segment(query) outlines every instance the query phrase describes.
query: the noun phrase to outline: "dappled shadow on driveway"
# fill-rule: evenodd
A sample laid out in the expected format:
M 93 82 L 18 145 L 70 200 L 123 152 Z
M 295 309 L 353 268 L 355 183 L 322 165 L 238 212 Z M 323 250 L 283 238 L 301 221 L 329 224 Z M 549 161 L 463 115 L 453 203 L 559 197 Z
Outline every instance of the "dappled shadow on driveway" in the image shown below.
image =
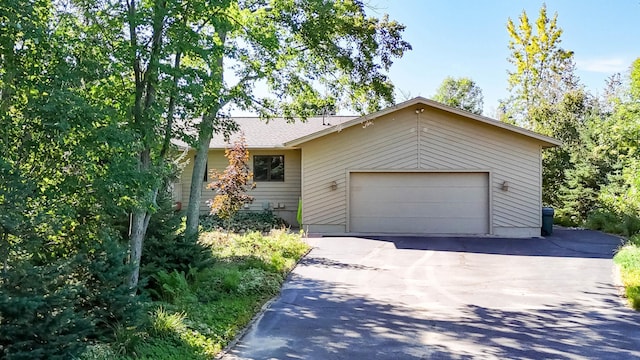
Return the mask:
M 624 240 L 618 237 L 588 230 L 574 230 L 557 228 L 553 235 L 545 238 L 525 238 L 521 239 L 486 237 L 449 237 L 427 236 L 358 236 L 358 238 L 380 241 L 391 242 L 398 249 L 426 250 L 476 253 L 506 255 L 535 256 L 566 257 L 595 258 L 611 258 Z
M 619 300 L 613 296 L 601 296 L 599 302 L 586 307 L 583 303 L 569 301 L 557 304 L 545 304 L 539 308 L 527 309 L 512 308 L 500 309 L 476 306 L 470 298 L 469 304 L 444 312 L 437 309 L 420 309 L 382 302 L 353 292 L 349 287 L 335 283 L 295 276 L 289 281 L 293 286 L 283 290 L 281 298 L 270 307 L 255 327 L 234 349 L 229 359 L 473 359 L 481 358 L 518 359 L 627 359 L 640 357 L 640 315 L 621 306 Z M 602 283 L 602 294 L 616 293 L 607 285 Z M 295 284 L 305 284 L 302 292 Z
M 299 265 L 308 266 L 314 266 L 324 268 L 344 269 L 353 270 L 380 270 L 379 268 L 360 264 L 353 263 L 349 263 L 335 260 L 325 257 L 319 257 L 315 256 L 313 257 L 305 257 L 300 261 Z

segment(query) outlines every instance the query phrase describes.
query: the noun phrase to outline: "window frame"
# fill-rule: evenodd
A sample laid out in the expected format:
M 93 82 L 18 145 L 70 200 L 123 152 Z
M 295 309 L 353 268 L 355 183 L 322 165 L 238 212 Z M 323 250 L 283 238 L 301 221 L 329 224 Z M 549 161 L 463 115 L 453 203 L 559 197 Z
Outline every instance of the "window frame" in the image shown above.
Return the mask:
M 202 182 L 207 182 L 209 181 L 208 176 L 208 157 L 207 160 L 205 163 L 205 170 Z M 194 165 L 197 158 L 197 154 L 195 154 L 194 157 Z
M 285 182 L 285 154 L 275 154 L 273 155 L 253 155 L 253 182 Z M 266 179 L 259 180 L 255 178 L 256 170 L 256 159 L 261 158 L 266 159 L 263 163 L 269 164 L 273 164 L 273 158 L 277 158 L 281 158 L 282 168 L 283 166 L 282 173 L 282 179 L 272 179 L 272 170 L 271 166 L 267 167 L 267 174 Z

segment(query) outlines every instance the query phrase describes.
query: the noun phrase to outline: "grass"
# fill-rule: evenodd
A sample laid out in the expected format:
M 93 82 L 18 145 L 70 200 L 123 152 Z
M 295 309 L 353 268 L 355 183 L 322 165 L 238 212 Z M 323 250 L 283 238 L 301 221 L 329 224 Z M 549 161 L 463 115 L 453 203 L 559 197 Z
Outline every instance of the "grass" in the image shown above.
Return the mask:
M 614 262 L 620 267 L 621 278 L 622 282 L 625 287 L 625 294 L 631 306 L 636 310 L 640 310 L 640 235 L 636 235 L 630 239 L 629 243 L 622 247 L 617 253 L 614 258 Z
M 255 232 L 242 235 L 213 232 L 202 233 L 200 242 L 210 249 L 215 260 L 211 266 L 201 270 L 191 269 L 188 273 L 175 271 L 171 273 L 161 272 L 154 277 L 162 286 L 155 296 L 161 300 L 149 304 L 147 324 L 143 329 L 115 329 L 116 341 L 110 344 L 98 344 L 89 348 L 81 358 L 86 360 L 179 359 L 211 359 L 217 354 L 243 329 L 266 302 L 279 292 L 286 275 L 308 250 L 308 246 L 302 242 L 300 235 L 288 233 L 282 230 L 265 235 Z

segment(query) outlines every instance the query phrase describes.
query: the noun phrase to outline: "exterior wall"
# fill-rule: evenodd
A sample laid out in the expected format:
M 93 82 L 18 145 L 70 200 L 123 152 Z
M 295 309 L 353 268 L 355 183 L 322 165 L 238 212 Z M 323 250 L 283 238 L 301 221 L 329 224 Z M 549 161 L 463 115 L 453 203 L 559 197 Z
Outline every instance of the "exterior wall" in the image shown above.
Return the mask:
M 256 182 L 256 187 L 247 193 L 255 198 L 246 210 L 259 211 L 266 209 L 270 209 L 277 215 L 281 217 L 294 227 L 298 225 L 296 220 L 298 201 L 301 194 L 301 187 L 300 150 L 250 150 L 250 166 L 253 172 L 253 155 L 284 155 L 285 161 L 285 182 Z M 193 171 L 193 164 L 194 152 L 190 151 L 187 157 L 191 160 L 186 166 L 181 176 L 180 184 L 176 185 L 181 189 L 183 209 L 188 205 L 190 190 L 190 181 Z M 208 169 L 210 173 L 214 169 L 220 172 L 224 171 L 229 161 L 224 157 L 224 150 L 210 150 L 208 160 Z M 211 174 L 208 182 L 202 182 L 203 188 L 200 205 L 201 214 L 210 212 L 205 202 L 212 200 L 216 193 L 212 190 L 206 189 L 206 185 L 211 181 Z
M 355 126 L 302 144 L 304 178 L 302 183 L 304 228 L 310 232 L 348 232 L 348 172 L 353 171 L 396 171 L 400 170 L 419 171 L 486 171 L 490 172 L 490 214 L 491 234 L 503 236 L 539 236 L 541 223 L 541 184 L 540 145 L 536 140 L 502 129 L 492 127 L 467 118 L 421 105 L 391 113 L 372 121 L 370 125 Z M 509 183 L 508 191 L 501 190 L 504 180 Z M 333 181 L 338 185 L 334 191 L 330 185 Z

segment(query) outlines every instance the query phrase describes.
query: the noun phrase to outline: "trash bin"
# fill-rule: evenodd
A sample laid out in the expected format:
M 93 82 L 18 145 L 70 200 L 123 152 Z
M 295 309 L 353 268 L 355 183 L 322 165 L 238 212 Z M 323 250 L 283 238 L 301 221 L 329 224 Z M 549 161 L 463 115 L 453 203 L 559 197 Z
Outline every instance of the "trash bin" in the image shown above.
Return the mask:
M 553 231 L 553 225 L 554 209 L 551 207 L 543 207 L 542 210 L 542 222 L 541 235 L 543 236 L 547 236 L 552 235 Z

